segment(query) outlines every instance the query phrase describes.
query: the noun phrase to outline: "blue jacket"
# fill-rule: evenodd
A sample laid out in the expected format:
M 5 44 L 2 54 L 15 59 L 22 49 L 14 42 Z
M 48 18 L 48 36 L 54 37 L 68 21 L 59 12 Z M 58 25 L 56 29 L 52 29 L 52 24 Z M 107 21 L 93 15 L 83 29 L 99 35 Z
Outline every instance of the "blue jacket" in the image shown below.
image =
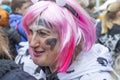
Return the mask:
M 19 30 L 18 31 L 21 36 L 21 41 L 25 42 L 26 40 L 27 42 L 27 37 L 25 32 L 22 26 L 22 20 L 23 16 L 20 14 L 16 13 L 12 13 L 11 15 L 10 13 L 10 20 L 9 18 L 10 25 L 11 27 L 17 29 L 15 30 Z

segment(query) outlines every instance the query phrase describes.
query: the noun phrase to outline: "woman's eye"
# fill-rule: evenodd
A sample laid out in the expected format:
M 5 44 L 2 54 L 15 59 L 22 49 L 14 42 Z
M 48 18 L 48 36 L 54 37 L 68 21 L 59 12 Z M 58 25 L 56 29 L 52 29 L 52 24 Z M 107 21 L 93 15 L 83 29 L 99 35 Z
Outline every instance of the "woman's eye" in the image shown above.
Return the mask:
M 39 32 L 38 30 L 38 33 L 39 35 L 45 37 L 43 36 L 47 36 L 47 33 L 45 32 L 40 32 L 42 31 Z
M 33 34 L 33 31 L 31 30 L 29 30 L 30 34 Z

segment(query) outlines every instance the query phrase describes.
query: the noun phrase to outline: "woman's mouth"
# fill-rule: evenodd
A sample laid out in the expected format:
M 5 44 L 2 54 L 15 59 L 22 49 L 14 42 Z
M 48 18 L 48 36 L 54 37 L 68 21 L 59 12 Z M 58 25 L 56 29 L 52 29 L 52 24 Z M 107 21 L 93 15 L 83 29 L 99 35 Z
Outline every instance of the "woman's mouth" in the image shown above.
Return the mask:
M 40 57 L 42 55 L 44 55 L 42 54 L 46 51 L 34 51 L 33 54 L 35 57 Z

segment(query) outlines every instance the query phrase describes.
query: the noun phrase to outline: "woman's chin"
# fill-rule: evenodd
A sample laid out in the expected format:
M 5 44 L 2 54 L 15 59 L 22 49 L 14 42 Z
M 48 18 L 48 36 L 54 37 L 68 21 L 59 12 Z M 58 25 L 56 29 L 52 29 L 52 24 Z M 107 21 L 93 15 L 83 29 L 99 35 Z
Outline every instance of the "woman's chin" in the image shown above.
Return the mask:
M 35 58 L 32 58 L 34 63 L 37 65 L 44 66 L 46 66 L 45 62 L 41 60 L 34 57 Z

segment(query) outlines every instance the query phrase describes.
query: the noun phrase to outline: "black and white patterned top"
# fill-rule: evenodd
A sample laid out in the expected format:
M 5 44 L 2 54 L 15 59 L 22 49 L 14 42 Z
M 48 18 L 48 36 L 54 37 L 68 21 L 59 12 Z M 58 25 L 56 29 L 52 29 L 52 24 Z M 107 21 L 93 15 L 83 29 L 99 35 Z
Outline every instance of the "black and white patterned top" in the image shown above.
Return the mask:
M 108 47 L 111 52 L 115 52 L 116 53 L 120 52 L 120 25 L 114 24 L 112 28 L 113 29 L 111 29 L 107 32 L 109 33 L 103 34 L 98 38 L 98 42 L 107 47 Z

